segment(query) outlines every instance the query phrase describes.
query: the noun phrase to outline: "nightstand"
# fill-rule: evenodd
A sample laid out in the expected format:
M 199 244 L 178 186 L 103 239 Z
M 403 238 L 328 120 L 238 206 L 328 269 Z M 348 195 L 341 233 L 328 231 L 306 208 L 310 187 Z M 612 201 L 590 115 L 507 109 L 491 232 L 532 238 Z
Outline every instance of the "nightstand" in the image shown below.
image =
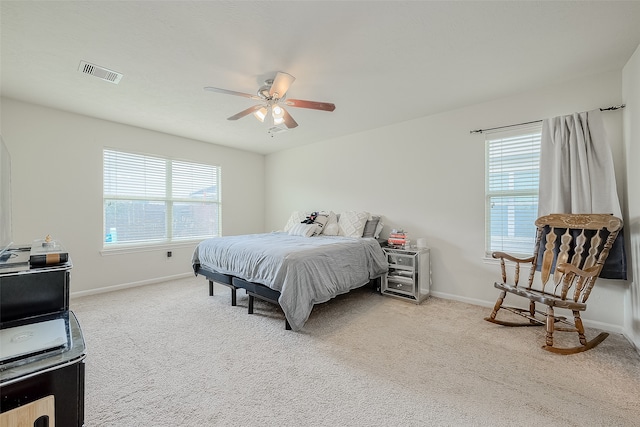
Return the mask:
M 431 283 L 430 252 L 430 248 L 421 248 L 399 249 L 386 247 L 382 249 L 386 254 L 389 267 L 389 272 L 382 277 L 381 294 L 395 297 L 419 304 L 428 297 Z

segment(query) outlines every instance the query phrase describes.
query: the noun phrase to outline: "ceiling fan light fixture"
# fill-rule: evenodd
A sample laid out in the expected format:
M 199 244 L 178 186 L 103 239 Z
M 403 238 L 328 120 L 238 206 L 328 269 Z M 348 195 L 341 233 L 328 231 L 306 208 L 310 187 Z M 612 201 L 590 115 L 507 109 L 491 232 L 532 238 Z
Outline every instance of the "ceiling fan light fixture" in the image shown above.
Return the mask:
M 262 107 L 254 112 L 254 116 L 261 122 L 264 122 L 265 118 L 267 114 L 267 109 L 266 107 Z
M 271 114 L 273 117 L 273 124 L 276 125 L 280 125 L 284 123 L 284 108 L 283 108 L 277 104 L 276 104 L 272 106 L 271 107 Z
M 284 109 L 278 105 L 276 104 L 277 105 L 273 105 L 271 109 L 274 122 L 274 125 L 279 125 L 284 123 Z
M 283 108 L 276 104 L 272 106 L 272 112 L 274 119 L 282 119 L 284 115 L 284 111 Z

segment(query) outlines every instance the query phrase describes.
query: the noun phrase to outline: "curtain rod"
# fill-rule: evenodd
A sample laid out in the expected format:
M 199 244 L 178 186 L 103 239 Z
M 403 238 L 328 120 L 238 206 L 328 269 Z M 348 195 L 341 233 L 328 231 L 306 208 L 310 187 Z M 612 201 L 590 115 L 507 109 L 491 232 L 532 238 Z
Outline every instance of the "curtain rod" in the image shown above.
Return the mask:
M 542 122 L 544 120 L 537 120 L 533 121 L 515 124 L 496 127 L 485 129 L 470 130 L 470 134 L 482 133 L 488 131 L 506 128 Z M 598 109 L 601 111 L 612 111 L 624 108 L 627 105 L 622 104 L 620 105 L 607 107 Z

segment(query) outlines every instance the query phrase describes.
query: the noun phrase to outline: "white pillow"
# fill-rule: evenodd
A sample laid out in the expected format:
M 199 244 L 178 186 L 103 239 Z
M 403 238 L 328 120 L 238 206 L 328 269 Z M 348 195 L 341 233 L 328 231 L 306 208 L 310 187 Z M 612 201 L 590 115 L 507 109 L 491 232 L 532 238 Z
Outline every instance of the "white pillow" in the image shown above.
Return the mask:
M 339 231 L 338 220 L 337 215 L 331 210 L 328 214 L 328 220 L 326 224 L 323 229 L 322 234 L 329 236 L 334 236 L 338 235 Z
M 320 226 L 320 230 L 317 234 L 317 235 L 321 234 L 324 230 L 324 228 L 328 222 L 329 218 L 329 214 L 326 212 L 319 212 L 315 219 L 314 220 L 314 224 L 319 224 Z
M 311 237 L 321 232 L 321 225 L 315 223 L 313 224 L 305 224 L 299 223 L 294 225 L 288 230 L 288 234 L 294 236 Z
M 306 218 L 309 214 L 308 212 L 298 211 L 294 211 L 291 215 L 286 224 L 283 231 L 288 232 L 294 225 L 299 224 L 306 219 Z
M 355 237 L 362 237 L 362 236 L 366 222 L 370 216 L 369 212 L 346 211 L 341 213 L 338 222 L 340 236 Z

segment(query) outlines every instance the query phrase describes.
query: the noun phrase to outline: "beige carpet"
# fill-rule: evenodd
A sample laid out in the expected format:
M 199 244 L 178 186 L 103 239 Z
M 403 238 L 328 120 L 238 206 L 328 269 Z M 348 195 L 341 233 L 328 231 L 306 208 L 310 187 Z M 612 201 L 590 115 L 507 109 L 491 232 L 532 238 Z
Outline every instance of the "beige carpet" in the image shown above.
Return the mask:
M 87 343 L 85 420 L 88 427 L 127 426 L 408 426 L 638 426 L 640 422 L 640 357 L 624 337 L 613 334 L 598 347 L 585 353 L 569 356 L 554 355 L 541 349 L 545 332 L 539 328 L 506 328 L 483 321 L 488 309 L 432 297 L 419 306 L 361 289 L 315 307 L 302 332 L 285 331 L 283 314 L 274 305 L 257 301 L 254 316 L 246 313 L 247 297 L 239 292 L 238 306 L 230 307 L 230 289 L 217 285 L 215 296 L 209 297 L 206 279 L 197 277 L 74 299 L 70 303 L 80 322 Z

